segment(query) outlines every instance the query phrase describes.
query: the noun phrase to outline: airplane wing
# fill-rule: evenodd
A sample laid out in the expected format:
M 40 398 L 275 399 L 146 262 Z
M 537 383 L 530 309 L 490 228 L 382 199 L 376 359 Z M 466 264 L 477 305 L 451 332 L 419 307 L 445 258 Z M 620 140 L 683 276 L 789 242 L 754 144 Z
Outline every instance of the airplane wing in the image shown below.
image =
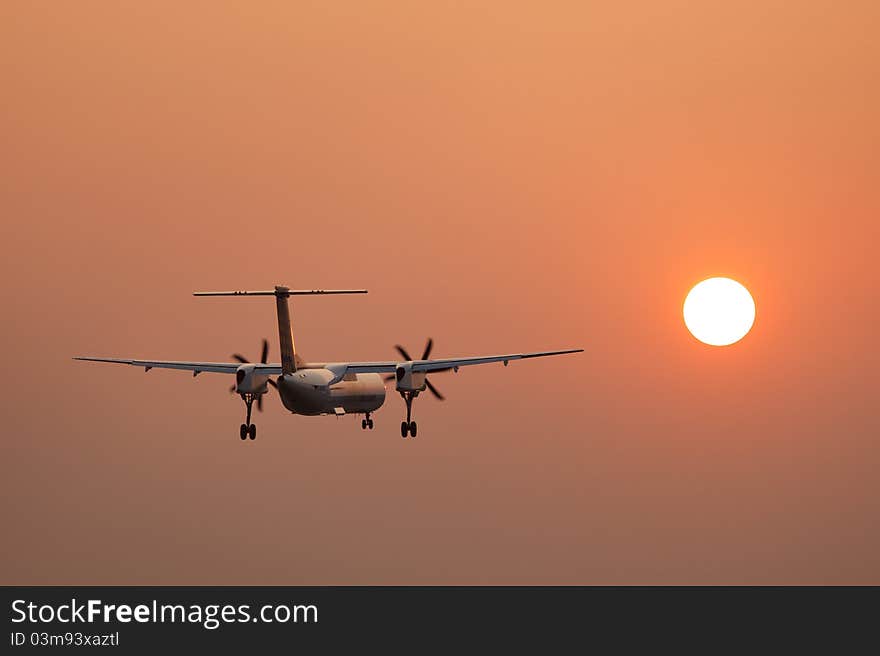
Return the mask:
M 583 352 L 583 349 L 566 349 L 560 350 L 483 356 L 455 358 L 420 360 L 414 360 L 412 366 L 413 372 L 427 372 L 451 369 L 456 369 L 463 366 L 467 366 L 502 362 L 506 365 L 510 361 Z M 357 373 L 394 373 L 399 361 L 381 361 L 379 362 L 358 362 L 346 363 L 346 372 Z
M 582 352 L 584 349 L 567 349 L 561 350 L 456 358 L 417 360 L 413 361 L 412 370 L 416 372 L 427 372 L 454 369 L 465 366 L 502 362 L 506 364 L 510 361 Z M 178 361 L 160 361 L 88 357 L 75 357 L 74 360 L 122 364 L 144 368 L 146 372 L 153 368 L 170 369 L 192 371 L 194 376 L 203 373 L 217 373 L 234 374 L 241 363 Z M 334 372 L 340 380 L 346 373 L 394 373 L 400 361 L 377 361 L 375 362 L 358 362 L 322 364 L 307 364 L 306 368 L 324 367 Z M 268 375 L 276 376 L 282 373 L 281 364 L 262 364 L 256 363 L 251 365 L 259 372 Z
M 241 363 L 202 362 L 186 361 L 157 361 L 126 359 L 89 357 L 75 357 L 76 360 L 122 364 L 141 367 L 148 371 L 153 368 L 170 369 L 192 371 L 194 376 L 200 373 L 216 373 L 235 374 Z M 281 375 L 281 364 L 261 364 L 257 363 L 252 365 L 261 373 L 269 375 Z

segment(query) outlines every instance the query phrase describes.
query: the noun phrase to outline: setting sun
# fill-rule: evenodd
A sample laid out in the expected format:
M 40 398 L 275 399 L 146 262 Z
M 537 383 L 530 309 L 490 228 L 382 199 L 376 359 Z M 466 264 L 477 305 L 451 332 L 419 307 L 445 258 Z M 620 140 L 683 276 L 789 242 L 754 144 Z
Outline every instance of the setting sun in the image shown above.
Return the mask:
M 750 331 L 755 319 L 755 303 L 749 291 L 741 284 L 729 278 L 718 277 L 705 280 L 694 286 L 687 295 L 683 308 L 684 321 L 689 331 L 701 342 L 714 346 L 726 346 L 739 341 Z

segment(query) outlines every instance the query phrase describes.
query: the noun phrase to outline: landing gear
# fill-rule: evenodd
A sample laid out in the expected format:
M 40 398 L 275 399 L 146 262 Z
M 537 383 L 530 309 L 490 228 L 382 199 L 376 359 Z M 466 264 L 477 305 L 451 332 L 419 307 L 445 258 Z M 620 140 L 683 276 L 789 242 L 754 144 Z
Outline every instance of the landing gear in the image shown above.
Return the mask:
M 366 417 L 362 422 L 362 430 L 370 429 L 372 431 L 374 424 L 370 416 L 371 413 L 367 412 Z
M 252 394 L 241 394 L 242 397 L 246 405 L 246 422 L 240 425 L 240 439 L 245 441 L 248 437 L 252 440 L 256 440 L 256 425 L 251 423 L 252 405 L 257 396 Z
M 417 436 L 417 423 L 411 419 L 412 409 L 412 401 L 419 392 L 409 392 L 399 392 L 406 403 L 407 413 L 406 421 L 401 423 L 401 434 L 403 438 L 410 436 L 414 438 Z

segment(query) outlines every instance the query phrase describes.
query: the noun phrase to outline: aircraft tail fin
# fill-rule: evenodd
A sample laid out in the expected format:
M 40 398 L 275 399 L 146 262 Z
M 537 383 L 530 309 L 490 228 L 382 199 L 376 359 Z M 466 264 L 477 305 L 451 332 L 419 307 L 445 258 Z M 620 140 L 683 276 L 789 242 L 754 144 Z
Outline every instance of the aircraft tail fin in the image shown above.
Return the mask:
M 325 290 L 292 290 L 284 286 L 275 286 L 274 290 L 242 291 L 194 292 L 193 296 L 275 296 L 276 304 L 281 352 L 282 374 L 292 374 L 302 362 L 297 355 L 292 333 L 289 304 L 289 297 L 297 295 L 360 294 L 368 292 L 364 289 Z

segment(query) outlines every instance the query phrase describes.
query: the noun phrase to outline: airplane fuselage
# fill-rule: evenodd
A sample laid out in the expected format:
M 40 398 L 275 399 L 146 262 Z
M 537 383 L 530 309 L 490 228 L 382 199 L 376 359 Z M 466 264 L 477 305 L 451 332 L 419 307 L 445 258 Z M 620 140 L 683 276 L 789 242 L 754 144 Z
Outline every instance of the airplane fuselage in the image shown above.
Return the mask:
M 367 373 L 347 375 L 343 380 L 331 384 L 335 374 L 326 369 L 316 368 L 312 369 L 299 369 L 290 374 L 280 376 L 277 380 L 280 396 L 284 407 L 295 414 L 306 415 L 334 414 L 340 407 L 347 413 L 363 413 L 372 412 L 380 408 L 385 401 L 386 389 L 381 374 Z

